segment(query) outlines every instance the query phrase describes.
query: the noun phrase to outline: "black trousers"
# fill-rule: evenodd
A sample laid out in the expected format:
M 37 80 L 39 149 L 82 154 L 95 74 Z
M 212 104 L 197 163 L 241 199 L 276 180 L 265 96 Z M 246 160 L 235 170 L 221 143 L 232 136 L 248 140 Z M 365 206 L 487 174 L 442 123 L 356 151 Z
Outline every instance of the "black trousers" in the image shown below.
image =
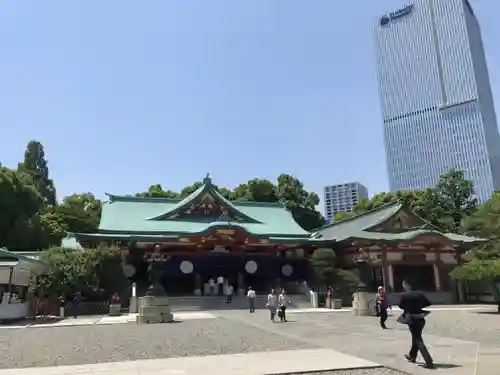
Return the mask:
M 285 321 L 287 320 L 286 317 L 286 308 L 288 307 L 284 306 L 281 306 L 280 309 L 280 319 L 281 321 Z
M 249 298 L 249 307 L 250 313 L 256 312 L 255 311 L 255 298 Z
M 232 303 L 232 294 L 230 294 L 226 296 L 226 301 L 228 304 Z
M 223 294 L 223 284 L 219 283 L 218 286 L 218 293 L 221 297 Z
M 432 358 L 427 349 L 425 345 L 422 337 L 422 333 L 425 326 L 425 319 L 412 319 L 409 323 L 409 331 L 410 329 L 412 343 L 411 348 L 408 354 L 412 359 L 416 359 L 419 351 L 427 364 L 432 364 Z
M 388 318 L 388 316 L 387 309 L 380 309 L 379 313 L 380 323 L 381 327 L 385 327 L 387 325 L 385 325 Z

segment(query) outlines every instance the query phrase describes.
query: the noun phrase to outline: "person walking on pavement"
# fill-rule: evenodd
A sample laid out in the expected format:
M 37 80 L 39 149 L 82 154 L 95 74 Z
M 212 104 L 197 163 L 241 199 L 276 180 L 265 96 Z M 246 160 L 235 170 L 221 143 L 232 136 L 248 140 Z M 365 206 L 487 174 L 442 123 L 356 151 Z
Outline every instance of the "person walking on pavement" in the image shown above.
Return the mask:
M 256 293 L 251 286 L 248 289 L 247 296 L 249 303 L 249 307 L 250 313 L 254 313 L 255 311 L 255 303 Z
M 218 295 L 221 296 L 223 295 L 224 278 L 223 276 L 219 276 L 217 279 L 218 289 Z
M 386 322 L 388 317 L 388 313 L 387 311 L 389 306 L 388 302 L 388 298 L 384 288 L 383 286 L 379 286 L 378 288 L 378 292 L 376 296 L 376 301 L 377 315 L 379 316 L 380 320 L 380 325 L 383 329 L 387 329 Z
M 211 276 L 209 280 L 208 281 L 209 285 L 209 289 L 210 291 L 209 290 L 210 295 L 214 295 L 215 293 L 215 281 Z
M 275 317 L 277 312 L 278 302 L 278 297 L 276 294 L 275 289 L 272 289 L 269 295 L 268 295 L 266 307 L 269 308 L 271 321 L 274 323 L 275 321 Z
M 287 322 L 286 315 L 286 311 L 287 307 L 291 302 L 286 293 L 284 289 L 282 289 L 281 293 L 278 298 L 279 312 L 279 316 L 281 321 L 283 322 Z
M 403 288 L 405 291 L 401 297 L 399 305 L 400 309 L 403 310 L 403 314 L 398 318 L 398 322 L 408 325 L 409 330 L 411 334 L 411 350 L 403 356 L 410 362 L 415 363 L 419 351 L 426 363 L 425 367 L 430 368 L 434 368 L 433 359 L 425 345 L 422 337 L 422 333 L 426 323 L 425 318 L 430 312 L 423 310 L 423 309 L 431 305 L 431 303 L 422 291 L 412 290 L 411 284 L 407 280 L 403 280 Z
M 73 318 L 75 318 L 75 319 L 79 316 L 81 308 L 82 300 L 82 296 L 80 292 L 76 292 L 73 299 L 73 310 L 74 308 Z
M 231 304 L 232 302 L 232 297 L 234 289 L 232 285 L 231 284 L 227 284 L 225 288 L 226 298 L 226 302 L 227 304 Z
M 328 309 L 332 309 L 333 307 L 333 288 L 330 286 L 328 286 L 327 291 L 327 295 L 326 306 Z

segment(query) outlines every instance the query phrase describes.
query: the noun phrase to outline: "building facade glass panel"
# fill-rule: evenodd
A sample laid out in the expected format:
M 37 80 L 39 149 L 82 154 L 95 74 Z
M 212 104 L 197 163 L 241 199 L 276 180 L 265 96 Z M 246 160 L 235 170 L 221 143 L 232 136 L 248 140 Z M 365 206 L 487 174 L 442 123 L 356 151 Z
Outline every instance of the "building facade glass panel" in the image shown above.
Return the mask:
M 478 199 L 484 203 L 491 195 L 492 191 L 500 188 L 500 140 L 484 51 L 478 22 L 467 0 L 415 0 L 414 2 L 380 17 L 375 24 L 375 47 L 385 147 L 390 190 L 418 189 L 434 186 L 441 174 L 453 168 L 463 169 L 474 182 Z

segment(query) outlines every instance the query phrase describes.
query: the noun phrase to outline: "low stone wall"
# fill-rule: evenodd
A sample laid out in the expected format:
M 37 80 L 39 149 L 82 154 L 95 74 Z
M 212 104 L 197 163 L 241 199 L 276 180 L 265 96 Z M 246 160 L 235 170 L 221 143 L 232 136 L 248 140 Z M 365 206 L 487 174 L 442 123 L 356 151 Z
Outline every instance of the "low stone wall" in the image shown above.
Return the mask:
M 73 302 L 69 302 L 65 304 L 65 316 L 84 315 L 99 315 L 108 314 L 109 310 L 109 301 L 94 301 L 90 302 L 86 301 L 82 301 L 77 307 Z M 60 316 L 60 305 L 56 302 L 50 302 L 44 310 L 44 314 L 47 315 Z
M 448 292 L 425 292 L 425 294 L 431 303 L 435 305 L 451 304 L 455 303 L 454 293 Z M 389 293 L 389 302 L 393 305 L 399 305 L 400 298 L 402 293 Z M 375 293 L 373 293 L 373 299 L 375 299 Z

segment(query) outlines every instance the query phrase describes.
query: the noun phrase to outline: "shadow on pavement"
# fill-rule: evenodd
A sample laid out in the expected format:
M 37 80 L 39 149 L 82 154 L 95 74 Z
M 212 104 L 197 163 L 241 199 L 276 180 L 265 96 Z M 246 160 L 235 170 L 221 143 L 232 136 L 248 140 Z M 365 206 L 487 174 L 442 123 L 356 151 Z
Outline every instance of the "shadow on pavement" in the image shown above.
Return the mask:
M 496 311 L 480 311 L 476 312 L 476 314 L 489 315 L 496 315 L 500 317 L 500 313 Z
M 434 365 L 431 369 L 430 367 L 429 370 L 447 369 L 451 369 L 463 367 L 460 365 L 444 363 L 434 363 Z M 425 363 L 418 363 L 419 367 L 425 367 Z

